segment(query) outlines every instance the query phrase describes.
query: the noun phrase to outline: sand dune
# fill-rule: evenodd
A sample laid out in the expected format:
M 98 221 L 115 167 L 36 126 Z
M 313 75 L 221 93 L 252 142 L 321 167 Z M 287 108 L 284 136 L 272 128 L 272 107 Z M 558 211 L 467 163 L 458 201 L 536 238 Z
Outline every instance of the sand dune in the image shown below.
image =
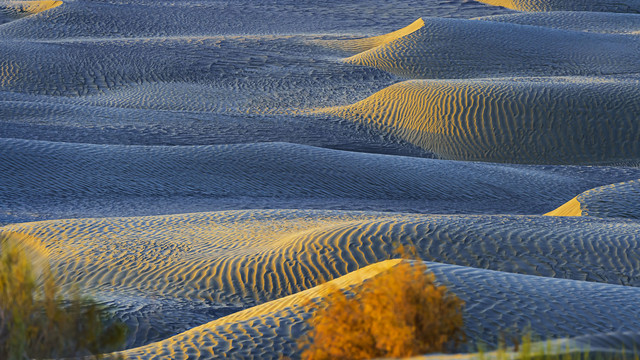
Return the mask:
M 640 71 L 637 55 L 640 50 L 640 39 L 628 36 L 567 31 L 542 27 L 521 26 L 517 24 L 454 19 L 424 18 L 425 26 L 401 38 L 345 59 L 346 63 L 375 67 L 407 78 L 449 78 L 454 79 L 488 77 L 565 75 L 597 75 L 635 73 Z
M 343 40 L 330 40 L 320 41 L 319 43 L 325 46 L 336 48 L 351 52 L 357 53 L 362 52 L 381 45 L 386 44 L 414 32 L 424 26 L 424 22 L 421 18 L 411 24 L 401 29 L 385 34 L 377 36 L 359 39 Z
M 349 124 L 297 115 L 304 109 L 350 103 L 371 94 L 375 89 L 389 85 L 396 81 L 393 76 L 380 70 L 354 66 L 336 62 L 335 51 L 312 43 L 321 36 L 219 36 L 99 39 L 85 38 L 50 41 L 0 40 L 0 133 L 4 137 L 70 142 L 148 145 L 186 145 L 267 142 L 294 142 L 310 145 L 352 150 L 414 155 L 422 153 L 380 138 L 380 134 L 360 130 Z
M 634 13 L 640 13 L 640 1 L 636 0 L 477 0 L 481 2 L 496 6 L 500 6 L 520 11 L 540 12 L 547 11 L 588 11 L 611 12 Z
M 612 217 L 636 219 L 640 219 L 640 180 L 633 180 L 599 187 L 585 191 L 557 209 L 547 214 L 553 216 L 588 216 L 605 218 Z
M 361 268 L 396 256 L 394 250 L 399 244 L 413 245 L 424 260 L 521 274 L 634 286 L 640 286 L 638 224 L 630 221 L 577 217 L 512 216 L 443 216 L 390 213 L 295 210 L 250 210 L 145 217 L 63 220 L 7 225 L 1 230 L 27 237 L 30 246 L 43 248 L 58 273 L 62 274 L 61 285 L 75 283 L 101 301 L 114 307 L 117 313 L 139 328 L 131 334 L 137 344 L 160 340 L 167 331 L 200 321 L 209 316 L 214 319 L 230 309 L 256 305 L 312 288 L 324 280 L 334 279 Z M 153 318 L 154 310 L 171 311 L 172 317 Z M 567 331 L 562 325 L 556 331 Z M 633 326 L 627 322 L 620 326 Z
M 544 215 L 547 216 L 582 216 L 581 204 L 575 197 L 558 208 Z
M 440 281 L 448 283 L 450 288 L 468 304 L 465 316 L 465 327 L 468 334 L 489 344 L 496 344 L 496 339 L 489 329 L 531 325 L 532 331 L 553 337 L 592 334 L 603 332 L 636 330 L 640 324 L 637 319 L 638 309 L 630 304 L 640 293 L 640 289 L 627 287 L 526 276 L 433 263 L 426 263 Z M 245 358 L 276 359 L 283 355 L 295 355 L 295 338 L 307 330 L 303 321 L 310 316 L 308 309 L 300 306 L 310 299 L 321 300 L 326 293 L 326 287 L 322 285 L 306 291 L 243 311 L 209 323 L 162 341 L 120 353 L 127 359 L 154 359 L 158 358 L 196 356 L 201 359 L 216 358 L 220 356 Z M 340 287 L 353 286 L 397 263 L 386 261 L 358 270 L 333 281 Z M 594 342 L 600 349 L 612 342 L 600 336 Z M 573 344 L 589 341 L 592 336 L 583 336 Z M 598 296 L 603 293 L 611 294 L 606 297 Z
M 563 355 L 575 356 L 580 353 L 589 358 L 604 359 L 610 358 L 625 359 L 633 359 L 634 355 L 630 349 L 637 349 L 640 344 L 640 333 L 632 331 L 630 332 L 614 332 L 582 336 L 552 340 L 538 341 L 531 344 L 532 353 L 537 354 L 544 353 L 552 356 Z M 416 360 L 467 360 L 478 359 L 479 353 L 468 353 L 466 354 L 453 354 L 449 355 L 441 354 L 412 357 L 409 359 Z M 521 354 L 509 347 L 506 354 L 497 351 L 489 352 L 485 352 L 482 356 L 486 359 L 517 359 Z
M 387 88 L 353 105 L 327 109 L 321 111 L 386 131 L 447 159 L 523 163 L 566 164 L 595 163 L 638 163 L 640 151 L 640 128 L 636 120 L 640 109 L 638 102 L 638 82 L 636 78 L 628 79 L 584 78 L 571 78 L 495 79 L 463 80 L 418 80 L 402 82 Z
M 404 26 L 407 20 L 415 16 L 415 3 L 408 1 L 389 2 L 384 0 L 373 0 L 366 2 L 347 2 L 332 0 L 321 2 L 307 3 L 302 8 L 294 1 L 286 0 L 268 4 L 251 0 L 235 0 L 232 7 L 228 3 L 203 0 L 179 1 L 126 0 L 104 1 L 91 1 L 75 0 L 65 2 L 64 6 L 43 13 L 36 19 L 26 18 L 0 28 L 0 38 L 58 39 L 63 38 L 153 37 L 254 34 L 348 33 L 372 34 L 389 29 L 397 29 Z M 512 11 L 465 0 L 424 0 L 422 11 L 432 16 L 469 17 L 507 13 Z
M 4 1 L 0 2 L 0 25 L 4 23 L 48 10 L 56 7 L 62 5 L 63 1 L 44 0 L 42 1 Z
M 603 12 L 583 12 L 561 11 L 552 11 L 554 12 L 532 13 L 521 13 L 490 16 L 476 18 L 473 20 L 478 20 L 509 23 L 522 25 L 539 26 L 554 28 L 565 30 L 579 31 L 599 33 L 622 34 L 633 34 L 640 31 L 640 15 L 636 14 L 607 13 Z
M 110 288 L 125 294 L 205 300 L 224 304 L 271 300 L 309 288 L 322 279 L 336 278 L 360 267 L 392 257 L 395 243 L 414 244 L 425 260 L 526 274 L 640 286 L 635 256 L 637 224 L 620 220 L 590 218 L 498 215 L 492 216 L 416 215 L 394 213 L 352 212 L 320 210 L 246 210 L 145 217 L 57 220 L 4 226 L 3 230 L 26 235 L 48 250 L 51 259 L 69 281 L 77 280 L 89 290 L 105 291 Z M 624 259 L 614 255 L 625 252 Z
M 151 107 L 153 102 L 178 101 L 169 97 L 179 95 L 169 93 L 167 99 L 155 98 L 147 94 L 147 98 L 139 99 L 140 95 L 155 89 L 142 87 L 131 101 L 125 92 L 121 97 L 114 94 L 115 99 L 84 99 L 77 96 L 96 95 L 105 95 L 105 92 L 143 86 L 168 86 L 172 84 L 180 92 L 180 85 L 193 84 L 209 90 L 220 89 L 217 96 L 224 95 L 220 90 L 233 91 L 245 101 L 259 102 L 261 98 L 278 91 L 291 90 L 291 83 L 299 84 L 297 91 L 307 91 L 315 89 L 322 80 L 322 85 L 327 86 L 326 76 L 330 76 L 333 83 L 344 87 L 346 82 L 353 82 L 353 88 L 359 87 L 354 80 L 365 81 L 370 71 L 345 72 L 346 67 L 336 66 L 334 60 L 325 58 L 316 60 L 320 65 L 309 60 L 315 56 L 329 54 L 333 52 L 309 42 L 318 36 L 187 36 L 181 37 L 126 38 L 104 39 L 86 38 L 50 41 L 45 40 L 25 41 L 18 39 L 0 40 L 0 64 L 11 63 L 20 69 L 18 80 L 10 87 L 5 86 L 2 90 L 6 91 L 33 94 L 76 97 L 68 100 L 81 104 L 126 107 L 126 102 L 134 102 L 127 107 Z M 184 103 L 192 108 L 169 108 L 184 111 L 210 111 L 212 108 L 197 108 L 199 98 L 212 102 L 212 98 L 196 87 L 183 92 L 195 92 L 194 104 Z M 304 98 L 300 95 L 297 102 L 295 106 L 304 106 Z M 288 99 L 283 93 L 281 101 Z M 235 102 L 231 101 L 227 106 L 232 107 Z
M 0 1 L 0 231 L 29 250 L 37 267 L 51 263 L 65 292 L 77 286 L 131 327 L 123 355 L 129 359 L 262 358 L 296 357 L 295 338 L 306 331 L 313 309 L 304 307 L 312 298 L 321 305 L 331 282 L 341 288 L 355 287 L 398 264 L 396 248 L 412 246 L 438 278 L 466 302 L 466 328 L 472 343 L 495 345 L 501 332 L 518 333 L 528 326 L 543 337 L 563 338 L 558 343 L 607 352 L 640 344 L 640 247 L 640 122 L 640 0 L 426 0 L 419 3 L 423 18 L 417 19 L 415 0 L 299 1 L 122 0 Z
M 293 355 L 298 348 L 294 340 L 308 330 L 305 321 L 311 314 L 306 305 L 313 301 L 321 301 L 328 293 L 337 289 L 349 289 L 397 264 L 400 260 L 390 260 L 362 268 L 332 281 L 305 291 L 248 309 L 208 323 L 167 339 L 138 348 L 114 354 L 114 358 L 121 356 L 127 359 L 152 359 L 192 357 L 203 359 L 225 357 L 235 358 L 278 359 L 284 355 Z
M 19 222 L 57 218 L 152 215 L 243 208 L 290 208 L 294 207 L 436 213 L 495 213 L 540 214 L 559 206 L 567 199 L 585 190 L 607 184 L 640 178 L 640 169 L 600 167 L 556 167 L 522 166 L 461 162 L 339 151 L 285 143 L 244 144 L 209 146 L 124 146 L 57 143 L 0 138 L 0 174 L 0 222 Z

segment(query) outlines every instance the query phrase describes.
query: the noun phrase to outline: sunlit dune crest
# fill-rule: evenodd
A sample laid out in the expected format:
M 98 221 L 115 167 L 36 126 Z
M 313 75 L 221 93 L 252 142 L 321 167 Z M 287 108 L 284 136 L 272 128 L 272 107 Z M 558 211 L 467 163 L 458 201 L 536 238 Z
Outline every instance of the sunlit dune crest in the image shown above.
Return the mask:
M 630 14 L 616 13 L 594 12 L 554 11 L 552 12 L 522 13 L 488 16 L 473 19 L 477 20 L 499 22 L 533 26 L 539 26 L 567 30 L 599 33 L 622 34 L 633 34 L 640 31 L 640 14 Z
M 278 359 L 283 355 L 292 355 L 297 349 L 295 339 L 308 329 L 304 321 L 312 315 L 305 306 L 311 301 L 321 302 L 328 293 L 337 289 L 347 289 L 360 284 L 364 281 L 385 271 L 397 264 L 400 260 L 390 260 L 371 265 L 350 273 L 337 279 L 302 292 L 263 304 L 202 325 L 170 338 L 141 347 L 114 354 L 114 359 L 122 355 L 126 359 L 158 359 L 184 357 L 188 354 L 198 354 L 199 359 L 217 358 L 222 356 L 251 359 Z
M 603 186 L 588 190 L 582 193 L 570 201 L 559 208 L 546 215 L 565 216 L 585 216 L 600 217 L 604 218 L 611 217 L 635 219 L 640 219 L 640 180 L 632 180 L 632 181 L 617 183 Z
M 628 258 L 616 258 L 614 254 L 624 251 L 636 253 L 640 247 L 631 235 L 639 231 L 636 224 L 593 218 L 495 215 L 491 216 L 433 215 L 315 210 L 246 210 L 145 217 L 57 220 L 9 225 L 1 230 L 24 235 L 46 249 L 53 264 L 65 277 L 61 280 L 80 283 L 88 291 L 117 291 L 121 294 L 196 301 L 202 300 L 219 304 L 240 303 L 249 305 L 289 295 L 312 287 L 326 279 L 336 278 L 356 269 L 394 256 L 394 245 L 415 245 L 423 259 L 524 274 L 634 285 L 639 285 L 638 270 Z M 568 243 L 574 250 L 567 252 Z
M 491 77 L 532 76 L 597 75 L 635 73 L 640 72 L 640 64 L 637 60 L 637 55 L 640 50 L 640 38 L 613 34 L 601 34 L 561 30 L 543 27 L 525 26 L 510 23 L 457 19 L 425 18 L 423 27 L 403 37 L 345 59 L 347 63 L 375 67 L 407 78 L 449 78 L 453 79 Z
M 424 21 L 420 18 L 411 24 L 401 29 L 383 35 L 359 39 L 347 40 L 330 40 L 320 41 L 319 43 L 326 46 L 356 53 L 368 50 L 375 47 L 385 44 L 402 37 L 414 32 L 424 26 Z
M 468 334 L 489 344 L 495 344 L 495 337 L 486 331 L 486 327 L 501 327 L 506 323 L 516 326 L 528 326 L 534 331 L 560 336 L 572 336 L 620 331 L 632 331 L 637 324 L 638 308 L 626 304 L 640 294 L 638 288 L 513 274 L 428 262 L 429 269 L 458 296 L 468 304 L 465 313 L 465 327 Z M 334 287 L 323 285 L 231 315 L 192 329 L 168 339 L 115 354 L 130 359 L 143 359 L 180 358 L 195 354 L 202 359 L 216 358 L 221 356 L 263 359 L 274 359 L 295 354 L 295 339 L 309 328 L 303 321 L 310 318 L 313 308 L 301 307 L 313 298 L 321 304 L 328 289 L 356 286 L 364 280 L 383 272 L 398 263 L 394 260 L 381 262 L 350 273 L 333 281 Z M 554 318 L 553 322 L 539 320 L 542 318 Z M 603 298 L 602 293 L 611 294 Z
M 307 1 L 275 0 L 88 0 L 34 1 L 0 0 L 0 237 L 33 264 L 34 280 L 51 270 L 64 306 L 84 298 L 109 311 L 104 320 L 120 322 L 129 329 L 123 344 L 103 351 L 107 359 L 296 359 L 302 355 L 295 340 L 310 330 L 313 313 L 330 303 L 331 290 L 355 291 L 401 264 L 427 265 L 436 280 L 464 302 L 464 327 L 470 341 L 448 360 L 468 358 L 463 352 L 487 344 L 488 359 L 499 360 L 494 348 L 518 343 L 526 331 L 573 351 L 620 355 L 640 342 L 640 0 L 428 0 L 418 5 L 408 0 Z M 15 329 L 0 323 L 0 338 Z M 404 316 L 385 317 L 390 324 Z M 13 266 L 6 255 L 0 265 Z
M 558 208 L 544 215 L 547 216 L 582 216 L 581 204 L 575 197 L 569 201 Z
M 513 311 L 515 293 L 529 305 L 516 306 L 537 311 L 555 311 L 558 316 L 570 318 L 571 327 L 556 327 L 548 322 L 537 324 L 536 330 L 564 336 L 583 334 L 585 329 L 592 331 L 614 331 L 613 324 L 620 324 L 620 314 L 604 314 L 605 322 L 595 319 L 592 311 L 575 312 L 575 299 L 589 299 L 584 306 L 593 306 L 591 291 L 638 291 L 635 287 L 611 285 L 620 284 L 638 286 L 640 277 L 634 260 L 640 247 L 637 224 L 585 217 L 501 216 L 440 216 L 411 214 L 296 210 L 250 210 L 129 218 L 71 219 L 8 225 L 2 228 L 45 253 L 61 277 L 61 285 L 78 284 L 84 291 L 100 299 L 116 297 L 120 300 L 108 302 L 118 315 L 143 324 L 130 333 L 138 344 L 162 340 L 148 330 L 159 325 L 145 325 L 150 313 L 136 309 L 146 299 L 175 304 L 160 324 L 168 328 L 184 322 L 183 312 L 190 317 L 193 307 L 239 305 L 250 306 L 291 295 L 372 264 L 394 257 L 397 246 L 414 246 L 423 259 L 473 267 L 473 271 L 447 275 L 443 279 L 449 284 L 461 284 L 455 290 L 474 303 L 489 301 L 487 308 L 498 299 L 509 309 L 496 309 L 497 314 L 511 313 L 514 321 L 529 322 L 538 315 Z M 249 343 L 235 345 L 226 340 L 220 342 L 221 349 L 262 353 L 250 344 L 290 342 L 288 324 L 300 324 L 304 319 L 282 309 L 284 319 L 249 320 L 240 323 L 218 320 L 225 338 L 243 337 Z M 145 347 L 145 357 L 187 344 L 195 351 L 211 351 L 209 336 L 189 334 L 191 340 L 162 342 Z M 564 306 L 537 299 L 531 295 L 547 297 L 540 289 L 571 298 L 571 311 Z M 476 306 L 481 312 L 476 325 L 496 326 L 505 319 Z M 498 278 L 510 278 L 504 292 L 481 288 L 480 284 L 494 287 Z M 595 307 L 629 313 L 623 306 L 599 304 Z M 481 330 L 474 330 L 478 337 L 493 342 L 493 335 Z M 566 278 L 557 293 L 548 283 Z M 501 271 L 485 280 L 482 268 Z M 566 291 L 569 286 L 588 295 L 580 296 Z M 624 303 L 626 296 L 606 297 Z M 530 279 L 507 273 L 537 275 Z M 259 336 L 270 331 L 277 338 Z M 635 324 L 624 322 L 625 329 L 631 329 Z M 588 280 L 602 283 L 584 283 L 574 280 Z M 623 258 L 614 255 L 623 252 L 629 255 Z
M 8 15 L 20 16 L 24 16 L 39 13 L 56 7 L 62 5 L 63 1 L 44 0 L 42 1 L 8 1 L 0 2 L 0 13 L 5 13 Z
M 520 11 L 529 11 L 533 12 L 550 11 L 589 11 L 612 12 L 635 13 L 640 13 L 640 1 L 636 0 L 479 0 L 477 1 L 496 6 L 500 6 Z
M 569 164 L 636 163 L 640 160 L 640 124 L 636 121 L 640 106 L 637 100 L 640 95 L 638 79 L 558 78 L 537 78 L 533 79 L 415 80 L 399 83 L 386 88 L 366 99 L 349 106 L 327 109 L 321 111 L 386 131 L 447 159 L 519 163 Z

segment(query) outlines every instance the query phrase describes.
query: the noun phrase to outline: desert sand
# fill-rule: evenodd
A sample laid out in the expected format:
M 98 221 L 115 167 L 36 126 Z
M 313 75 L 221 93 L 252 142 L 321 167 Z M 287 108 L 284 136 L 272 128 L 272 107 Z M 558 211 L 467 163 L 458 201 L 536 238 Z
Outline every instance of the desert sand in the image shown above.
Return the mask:
M 640 4 L 636 1 L 539 0 L 505 1 L 430 0 L 418 6 L 412 1 L 295 2 L 219 1 L 72 0 L 66 1 L 0 1 L 0 232 L 27 250 L 37 266 L 52 265 L 65 292 L 91 296 L 130 327 L 124 347 L 106 358 L 145 359 L 275 359 L 301 356 L 295 341 L 310 329 L 306 321 L 323 303 L 331 289 L 353 290 L 400 263 L 397 246 L 412 246 L 440 282 L 465 301 L 465 329 L 471 342 L 452 355 L 423 358 L 472 359 L 478 342 L 497 347 L 500 332 L 519 333 L 525 329 L 575 351 L 609 354 L 640 346 L 640 207 L 640 104 Z
M 605 78 L 565 77 L 559 78 L 530 78 L 451 80 L 414 80 L 395 84 L 353 105 L 319 110 L 390 133 L 446 159 L 519 163 L 558 164 L 638 164 L 640 129 L 637 119 L 640 108 L 636 100 L 639 95 L 637 78 Z M 594 106 L 602 101 L 603 106 Z
M 640 190 L 640 183 L 637 179 L 632 181 L 617 183 L 603 186 L 588 190 L 580 194 L 557 209 L 546 215 L 573 216 L 588 216 L 604 218 L 621 218 L 640 219 L 640 211 L 636 200 Z
M 613 0 L 481 0 L 481 2 L 496 6 L 500 6 L 516 10 L 534 12 L 561 11 L 593 11 L 610 12 L 633 13 L 640 13 L 640 2 L 633 0 L 625 0 L 621 1 Z

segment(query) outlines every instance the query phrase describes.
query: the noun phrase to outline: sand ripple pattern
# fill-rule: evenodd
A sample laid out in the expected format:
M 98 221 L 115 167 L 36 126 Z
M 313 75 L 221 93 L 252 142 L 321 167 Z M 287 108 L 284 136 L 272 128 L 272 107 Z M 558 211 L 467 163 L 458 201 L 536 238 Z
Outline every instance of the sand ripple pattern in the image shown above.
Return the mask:
M 407 78 L 442 79 L 482 78 L 487 77 L 597 75 L 640 73 L 640 64 L 637 60 L 640 49 L 640 37 L 568 31 L 542 27 L 521 26 L 517 24 L 455 19 L 423 18 L 425 26 L 401 38 L 345 59 L 347 63 L 375 67 Z
M 552 11 L 554 12 L 534 13 L 520 13 L 490 16 L 476 18 L 473 20 L 478 20 L 534 26 L 539 26 L 567 30 L 599 33 L 622 34 L 637 34 L 640 30 L 640 15 L 636 14 L 607 13 L 603 12 L 584 12 L 562 11 Z
M 552 337 L 583 335 L 582 342 L 591 334 L 611 332 L 637 331 L 640 327 L 638 308 L 632 305 L 635 298 L 640 295 L 640 289 L 620 286 L 519 275 L 429 262 L 427 264 L 438 280 L 445 283 L 468 304 L 465 315 L 465 326 L 468 334 L 489 344 L 496 344 L 493 329 L 506 329 L 508 325 L 530 326 L 533 332 L 547 334 Z M 222 357 L 256 359 L 276 359 L 281 355 L 295 355 L 295 338 L 308 329 L 303 322 L 312 314 L 307 309 L 300 306 L 309 300 L 321 298 L 325 293 L 324 285 L 214 321 L 166 340 L 120 353 L 128 359 L 192 358 L 205 359 Z M 396 264 L 396 261 L 385 261 L 351 273 L 334 281 L 343 283 L 339 287 L 355 286 L 359 282 Z M 595 342 L 598 347 L 606 346 L 610 341 L 597 338 Z M 602 293 L 611 295 L 603 298 Z
M 0 222 L 19 222 L 56 218 L 153 215 L 241 208 L 286 208 L 299 207 L 412 212 L 447 213 L 502 213 L 541 214 L 557 207 L 577 193 L 602 185 L 640 178 L 640 169 L 613 168 L 520 166 L 471 163 L 340 151 L 285 143 L 244 144 L 208 146 L 114 146 L 59 143 L 10 139 L 0 139 L 0 210 Z
M 125 359 L 274 358 L 297 355 L 295 339 L 307 330 L 305 322 L 315 310 L 305 304 L 321 305 L 331 286 L 352 288 L 400 263 L 397 247 L 413 247 L 441 282 L 467 302 L 466 327 L 472 341 L 495 345 L 500 331 L 529 327 L 543 337 L 572 337 L 557 341 L 605 351 L 640 344 L 640 167 L 640 19 L 640 0 L 422 0 L 425 16 L 406 26 L 416 13 L 414 1 L 314 1 L 106 0 L 0 1 L 0 231 L 27 249 L 37 268 L 50 261 L 65 292 L 75 286 L 109 308 L 130 327 Z
M 40 13 L 42 12 L 56 7 L 62 5 L 63 1 L 44 0 L 42 1 L 4 1 L 0 2 L 0 25 L 15 20 L 31 15 Z
M 640 123 L 636 120 L 640 109 L 638 101 L 640 84 L 637 78 L 625 79 L 569 77 L 561 78 L 447 80 L 414 80 L 395 84 L 353 105 L 323 111 L 388 132 L 447 159 L 521 163 L 567 164 L 638 163 L 640 151 Z
M 636 0 L 477 0 L 491 5 L 504 7 L 520 11 L 538 12 L 553 11 L 586 11 L 609 12 L 634 13 L 640 13 L 640 1 Z
M 4 226 L 3 230 L 29 236 L 34 245 L 44 249 L 66 282 L 77 282 L 89 291 L 117 291 L 122 294 L 162 298 L 177 298 L 223 305 L 237 303 L 249 305 L 279 298 L 313 287 L 324 279 L 333 279 L 367 265 L 394 257 L 394 249 L 398 244 L 413 245 L 425 260 L 524 274 L 636 286 L 640 286 L 640 245 L 637 236 L 638 224 L 621 220 L 571 217 L 517 216 L 449 216 L 356 212 L 297 210 L 253 210 L 130 218 L 110 218 L 75 220 L 58 220 Z
M 301 6 L 297 0 L 283 0 L 267 3 L 250 0 L 235 0 L 231 3 L 221 1 L 193 0 L 185 1 L 125 0 L 93 1 L 73 0 L 64 2 L 63 6 L 41 13 L 36 17 L 28 17 L 0 27 L 0 38 L 45 39 L 80 38 L 203 36 L 254 34 L 344 33 L 364 34 L 383 33 L 404 27 L 408 19 L 415 16 L 416 10 L 415 3 L 408 1 L 391 2 L 378 0 L 366 2 L 347 2 L 339 0 L 328 0 L 321 2 L 309 2 Z M 421 9 L 432 16 L 459 17 L 467 18 L 488 15 L 511 13 L 512 11 L 468 0 L 424 0 Z M 31 1 L 9 1 L 9 3 L 26 3 Z M 37 1 L 41 3 L 54 1 Z

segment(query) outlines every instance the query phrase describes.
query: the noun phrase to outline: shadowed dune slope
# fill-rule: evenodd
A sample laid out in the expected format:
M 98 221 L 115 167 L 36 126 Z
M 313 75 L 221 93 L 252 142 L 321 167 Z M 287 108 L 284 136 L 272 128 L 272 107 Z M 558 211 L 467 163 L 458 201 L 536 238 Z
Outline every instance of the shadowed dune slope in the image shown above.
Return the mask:
M 496 6 L 499 6 L 520 11 L 538 12 L 551 11 L 587 11 L 610 12 L 635 13 L 640 13 L 640 1 L 636 0 L 477 0 L 480 2 Z
M 640 219 L 640 180 L 634 180 L 599 187 L 585 191 L 557 209 L 547 214 L 548 215 L 588 216 L 605 218 L 612 217 L 636 219 Z
M 423 18 L 425 25 L 412 33 L 393 41 L 345 59 L 347 63 L 375 67 L 407 78 L 449 78 L 453 79 L 491 77 L 523 76 L 596 75 L 634 73 L 640 72 L 640 65 L 637 54 L 640 50 L 640 37 L 579 32 L 498 22 L 436 18 Z
M 640 111 L 638 79 L 617 79 L 570 77 L 560 78 L 450 80 L 414 80 L 395 84 L 353 105 L 327 109 L 323 111 L 385 131 L 447 159 L 521 163 L 593 164 L 602 163 L 623 163 L 638 164 L 640 151 L 640 124 L 636 119 Z
M 378 36 L 359 39 L 343 40 L 332 40 L 318 41 L 322 45 L 347 51 L 357 53 L 362 52 L 381 45 L 385 44 L 409 34 L 419 29 L 424 26 L 424 21 L 420 18 L 411 24 L 403 28 L 390 33 Z
M 547 27 L 567 30 L 600 33 L 623 34 L 632 34 L 640 31 L 640 14 L 626 14 L 614 13 L 592 12 L 553 11 L 555 12 L 531 13 L 521 13 L 480 17 L 472 20 L 478 20 L 509 23 L 515 24 Z
M 311 61 L 309 59 L 336 52 L 311 43 L 317 36 L 248 36 L 201 36 L 134 38 L 89 38 L 54 40 L 34 40 L 8 39 L 0 41 L 0 67 L 6 74 L 0 84 L 0 89 L 8 92 L 73 97 L 58 101 L 83 105 L 94 105 L 127 108 L 155 108 L 188 111 L 213 111 L 222 108 L 237 108 L 240 101 L 245 109 L 270 100 L 281 109 L 306 106 L 304 95 L 309 96 L 309 91 L 317 90 L 312 101 L 325 100 L 329 94 L 317 91 L 318 84 L 335 86 L 337 91 L 349 81 L 351 90 L 363 85 L 356 84 L 374 76 L 384 80 L 384 76 L 372 74 L 370 70 L 345 72 L 345 65 L 336 65 L 334 59 L 321 58 Z M 290 105 L 286 94 L 281 94 L 282 99 L 270 99 L 269 94 L 288 90 L 293 97 L 296 91 L 302 93 Z M 194 93 L 193 103 L 169 97 L 184 96 L 189 93 Z M 225 101 L 215 102 L 215 96 L 222 96 Z M 237 99 L 224 94 L 231 91 Z M 168 99 L 162 99 L 162 92 L 166 92 Z M 292 90 L 292 83 L 299 85 Z
M 58 143 L 9 139 L 0 139 L 0 199 L 0 221 L 19 222 L 57 218 L 148 215 L 242 208 L 284 208 L 299 207 L 389 211 L 444 213 L 501 213 L 540 214 L 561 205 L 564 200 L 593 187 L 640 178 L 640 169 L 600 167 L 558 167 L 524 166 L 461 162 L 341 151 L 284 143 L 272 143 L 205 146 L 125 146 Z
M 465 314 L 465 328 L 470 337 L 494 346 L 497 340 L 489 329 L 502 329 L 512 326 L 524 327 L 530 324 L 532 332 L 552 337 L 567 336 L 576 336 L 616 331 L 636 331 L 640 330 L 639 311 L 633 304 L 634 299 L 640 295 L 640 289 L 621 286 L 519 275 L 436 263 L 427 263 L 429 269 L 457 295 L 467 303 Z M 165 340 L 120 353 L 127 359 L 185 358 L 189 355 L 201 359 L 215 358 L 219 356 L 268 359 L 277 359 L 280 355 L 296 356 L 295 338 L 308 330 L 304 321 L 310 317 L 312 309 L 300 306 L 312 299 L 321 300 L 326 294 L 326 284 L 306 291 L 252 308 L 206 324 Z M 354 285 L 395 265 L 396 261 L 386 261 L 357 270 L 332 282 L 342 288 Z M 602 347 L 611 341 L 599 341 L 597 346 Z M 602 293 L 611 294 L 603 298 Z

